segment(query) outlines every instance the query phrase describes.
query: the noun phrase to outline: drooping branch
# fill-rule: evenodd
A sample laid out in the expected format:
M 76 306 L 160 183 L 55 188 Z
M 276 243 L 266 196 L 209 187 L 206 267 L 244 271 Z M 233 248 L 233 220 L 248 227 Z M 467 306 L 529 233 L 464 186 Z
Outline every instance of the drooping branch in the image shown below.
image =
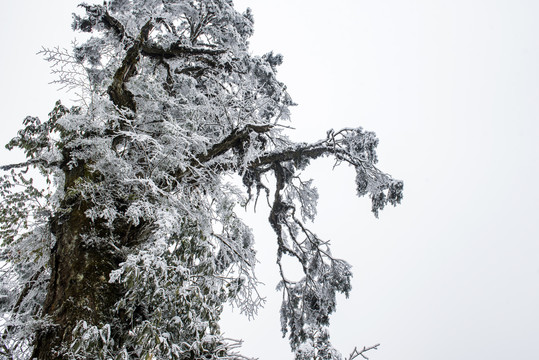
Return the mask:
M 306 227 L 295 215 L 297 205 L 302 209 L 316 203 L 316 196 L 309 196 L 309 189 L 298 189 L 293 183 L 296 171 L 303 168 L 309 160 L 332 154 L 337 163 L 344 162 L 354 166 L 357 174 L 356 183 L 359 196 L 370 194 L 375 216 L 388 203 L 396 205 L 402 197 L 402 182 L 392 178 L 375 167 L 376 159 L 375 149 L 378 141 L 373 133 L 365 132 L 361 129 L 344 129 L 338 132 L 328 131 L 326 139 L 310 144 L 291 145 L 285 148 L 263 154 L 248 165 L 251 173 L 244 176 L 244 183 L 250 190 L 252 186 L 262 187 L 260 174 L 272 171 L 275 177 L 275 187 L 274 200 L 269 217 L 269 221 L 277 236 L 278 250 L 277 262 L 279 266 L 282 280 L 278 287 L 284 290 L 281 311 L 281 323 L 283 334 L 289 333 L 290 342 L 293 350 L 298 351 L 300 345 L 308 339 L 324 357 L 331 347 L 325 326 L 329 326 L 329 317 L 335 311 L 337 291 L 347 296 L 351 288 L 351 276 L 350 265 L 342 260 L 334 258 L 331 254 L 328 241 L 323 241 Z M 297 281 L 287 280 L 281 265 L 281 258 L 283 254 L 289 255 L 298 260 L 303 269 L 304 277 Z M 367 359 L 365 353 L 380 346 L 376 345 L 362 350 L 355 349 L 347 360 L 352 360 L 360 357 Z
M 278 287 L 283 289 L 283 303 L 281 307 L 281 325 L 283 334 L 289 333 L 290 343 L 295 352 L 307 337 L 317 348 L 321 353 L 325 353 L 330 345 L 328 336 L 323 335 L 327 332 L 324 327 L 329 325 L 329 315 L 335 311 L 335 296 L 337 292 L 344 293 L 347 297 L 351 287 L 350 282 L 351 275 L 350 267 L 345 261 L 334 258 L 331 254 L 328 241 L 323 241 L 306 227 L 296 216 L 296 204 L 293 199 L 300 200 L 300 206 L 305 206 L 300 199 L 291 196 L 291 190 L 294 186 L 292 182 L 297 177 L 293 176 L 294 168 L 290 163 L 274 162 L 271 167 L 276 180 L 274 199 L 269 217 L 269 221 L 276 234 L 278 246 L 277 261 L 282 279 Z M 281 259 L 283 254 L 291 256 L 298 261 L 303 270 L 304 277 L 297 281 L 289 281 L 284 272 Z
M 333 155 L 337 162 L 346 162 L 358 169 L 373 181 L 386 181 L 391 178 L 379 170 L 374 166 L 375 160 L 374 150 L 364 145 L 352 144 L 357 148 L 351 149 L 350 139 L 342 134 L 346 132 L 356 132 L 355 136 L 361 139 L 364 135 L 361 129 L 344 129 L 338 132 L 329 131 L 327 138 L 314 143 L 302 143 L 290 146 L 285 148 L 263 153 L 247 165 L 248 171 L 261 174 L 275 169 L 273 164 L 293 161 L 297 165 L 324 156 Z M 189 166 L 193 168 L 200 168 L 210 161 L 232 149 L 241 147 L 244 142 L 248 141 L 250 132 L 263 133 L 268 131 L 273 127 L 269 125 L 248 125 L 240 130 L 236 130 L 205 152 L 195 156 Z M 230 164 L 220 164 L 218 165 L 210 165 L 209 168 L 215 171 L 230 171 L 234 165 Z M 172 175 L 178 180 L 191 172 L 187 170 L 178 170 Z M 336 138 L 339 134 L 343 138 Z
M 300 257 L 291 249 L 286 246 L 283 238 L 282 227 L 283 221 L 282 216 L 286 211 L 286 204 L 283 202 L 281 193 L 284 188 L 286 183 L 285 176 L 285 171 L 279 162 L 275 162 L 272 167 L 274 171 L 276 180 L 274 199 L 270 212 L 269 221 L 277 236 L 278 249 L 277 261 L 280 265 L 280 261 L 283 254 L 288 254 L 297 258 L 301 261 Z
M 268 189 L 260 180 L 261 175 L 270 171 L 275 171 L 275 164 L 289 163 L 296 168 L 302 168 L 311 160 L 324 156 L 333 155 L 337 164 L 344 162 L 354 167 L 356 171 L 356 177 L 357 193 L 360 197 L 369 194 L 372 201 L 372 211 L 377 218 L 379 213 L 388 203 L 395 206 L 401 202 L 403 190 L 403 182 L 395 179 L 379 170 L 375 165 L 377 160 L 375 150 L 378 141 L 373 133 L 365 132 L 361 128 L 357 129 L 344 129 L 338 132 L 329 131 L 326 139 L 311 144 L 303 143 L 264 153 L 246 164 L 245 170 L 242 175 L 244 183 L 248 188 L 249 200 L 251 199 L 251 187 L 256 185 L 258 195 L 259 189 Z M 216 173 L 236 170 L 237 163 L 207 164 L 212 160 L 234 148 L 242 148 L 244 142 L 249 141 L 249 132 L 261 133 L 271 130 L 271 125 L 249 125 L 241 130 L 235 130 L 223 140 L 211 147 L 208 151 L 194 156 L 187 169 L 179 169 L 171 174 L 176 180 L 180 180 L 200 169 L 210 170 Z

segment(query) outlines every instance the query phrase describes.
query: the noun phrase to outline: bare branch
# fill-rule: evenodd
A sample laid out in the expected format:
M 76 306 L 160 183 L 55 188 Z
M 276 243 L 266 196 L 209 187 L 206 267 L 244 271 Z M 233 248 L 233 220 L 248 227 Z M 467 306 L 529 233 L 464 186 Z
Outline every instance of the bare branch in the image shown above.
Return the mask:
M 360 351 L 358 351 L 357 346 L 346 360 L 351 360 L 355 359 L 360 356 L 368 360 L 368 357 L 365 356 L 365 353 L 371 350 L 377 350 L 380 345 L 381 344 L 376 344 L 376 345 L 369 347 L 362 347 L 364 348 Z

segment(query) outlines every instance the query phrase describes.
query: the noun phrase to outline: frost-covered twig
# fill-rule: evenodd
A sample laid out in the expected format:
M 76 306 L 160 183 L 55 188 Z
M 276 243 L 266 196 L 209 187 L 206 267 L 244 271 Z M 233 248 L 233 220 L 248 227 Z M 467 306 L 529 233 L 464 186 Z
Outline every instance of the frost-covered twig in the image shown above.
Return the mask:
M 59 166 L 61 164 L 58 162 L 48 162 L 42 159 L 31 159 L 24 162 L 12 164 L 2 165 L 0 165 L 0 170 L 7 171 L 12 169 L 21 168 L 26 168 L 30 166 L 40 165 L 45 167 L 46 168 L 51 168 Z

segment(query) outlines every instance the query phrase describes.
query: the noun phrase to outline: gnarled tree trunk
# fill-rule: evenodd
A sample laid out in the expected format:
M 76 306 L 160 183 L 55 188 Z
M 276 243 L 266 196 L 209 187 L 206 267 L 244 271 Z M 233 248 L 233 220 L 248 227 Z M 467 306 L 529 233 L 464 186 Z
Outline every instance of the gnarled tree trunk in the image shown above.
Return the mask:
M 50 226 L 57 240 L 51 250 L 51 276 L 47 294 L 43 309 L 43 313 L 51 323 L 38 332 L 32 357 L 41 360 L 64 359 L 62 346 L 72 343 L 72 332 L 78 322 L 83 321 L 90 325 L 102 326 L 113 322 L 115 316 L 112 312 L 114 305 L 122 296 L 122 288 L 117 284 L 109 283 L 109 275 L 112 270 L 117 268 L 122 259 L 118 252 L 94 242 L 87 241 L 90 234 L 98 237 L 109 231 L 97 222 L 93 222 L 84 214 L 90 205 L 84 200 L 78 198 L 69 200 L 62 208 L 70 210 L 54 217 Z M 66 170 L 66 190 L 85 173 L 82 165 L 74 169 Z

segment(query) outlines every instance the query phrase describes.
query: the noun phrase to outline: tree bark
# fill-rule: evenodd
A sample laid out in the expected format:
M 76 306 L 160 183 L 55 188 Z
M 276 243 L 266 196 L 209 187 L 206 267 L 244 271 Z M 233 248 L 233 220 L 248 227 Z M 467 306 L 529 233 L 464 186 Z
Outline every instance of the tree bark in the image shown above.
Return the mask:
M 84 215 L 90 205 L 81 199 L 71 199 L 68 204 L 64 204 L 63 208 L 67 210 L 63 214 L 55 216 L 51 224 L 52 231 L 56 238 L 56 242 L 51 250 L 51 277 L 43 309 L 43 315 L 47 317 L 50 324 L 38 331 L 32 357 L 39 360 L 66 359 L 63 353 L 72 341 L 72 331 L 79 321 L 85 321 L 90 325 L 102 326 L 114 320 L 113 307 L 123 294 L 119 285 L 109 283 L 109 275 L 112 270 L 117 268 L 122 259 L 118 254 L 102 246 L 88 243 L 87 238 L 90 234 L 100 237 L 107 230 L 97 222 L 93 222 Z M 85 165 L 81 165 L 66 172 L 66 189 L 72 186 L 75 180 L 81 177 Z

